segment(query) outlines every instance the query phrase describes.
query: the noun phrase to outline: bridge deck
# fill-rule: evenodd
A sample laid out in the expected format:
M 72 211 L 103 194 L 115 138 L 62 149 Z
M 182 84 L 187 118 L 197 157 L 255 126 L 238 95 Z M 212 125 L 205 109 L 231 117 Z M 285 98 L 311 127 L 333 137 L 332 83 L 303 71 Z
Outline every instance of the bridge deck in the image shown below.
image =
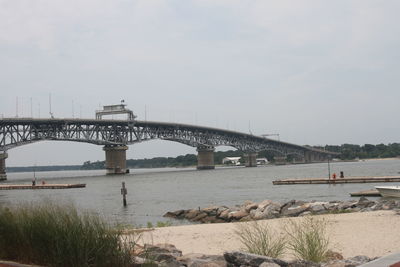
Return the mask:
M 0 190 L 10 190 L 29 189 L 63 189 L 78 188 L 82 188 L 86 187 L 86 184 L 43 184 L 32 186 L 34 185 L 28 184 L 2 184 L 4 185 L 0 185 Z
M 400 182 L 400 176 L 380 176 L 376 177 L 352 177 L 332 179 L 324 178 L 312 178 L 290 179 L 273 180 L 273 185 L 283 185 L 306 184 L 333 184 L 356 183 L 369 183 L 392 182 Z

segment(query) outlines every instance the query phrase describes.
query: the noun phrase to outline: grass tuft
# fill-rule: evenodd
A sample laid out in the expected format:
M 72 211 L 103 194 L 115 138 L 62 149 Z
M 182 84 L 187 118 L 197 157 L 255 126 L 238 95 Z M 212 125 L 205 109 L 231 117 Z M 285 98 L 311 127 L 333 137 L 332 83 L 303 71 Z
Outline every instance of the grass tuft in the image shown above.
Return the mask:
M 127 266 L 133 263 L 130 254 L 134 244 L 128 240 L 123 240 L 122 230 L 112 228 L 97 216 L 88 214 L 78 214 L 76 208 L 71 205 L 63 206 L 52 204 L 25 204 L 14 207 L 0 207 L 0 258 L 5 259 L 48 266 Z
M 251 222 L 238 224 L 237 229 L 234 231 L 239 238 L 244 247 L 244 250 L 250 253 L 266 256 L 270 257 L 277 258 L 283 255 L 285 251 L 286 247 L 286 238 L 278 233 L 272 231 L 268 225 L 264 223 L 260 223 L 256 221 Z
M 311 216 L 309 217 L 305 217 L 300 220 L 292 220 L 285 226 L 285 230 L 288 237 L 288 247 L 292 252 L 295 257 L 301 259 L 318 263 L 327 260 L 329 240 L 326 234 L 326 228 L 327 224 L 326 221 Z

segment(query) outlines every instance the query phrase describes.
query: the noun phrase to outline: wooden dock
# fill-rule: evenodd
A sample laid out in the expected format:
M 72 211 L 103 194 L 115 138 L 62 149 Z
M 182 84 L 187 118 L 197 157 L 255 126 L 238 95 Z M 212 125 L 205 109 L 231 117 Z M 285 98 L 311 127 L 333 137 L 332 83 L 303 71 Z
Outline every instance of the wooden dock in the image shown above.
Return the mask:
M 28 184 L 1 184 L 0 186 L 0 190 L 13 190 L 32 189 L 65 189 L 78 188 L 82 188 L 86 187 L 86 184 L 40 184 L 36 185 Z
M 369 190 L 366 190 L 357 192 L 353 192 L 349 194 L 353 197 L 368 196 L 373 197 L 375 196 L 380 197 L 381 195 L 378 190 L 373 189 Z
M 400 182 L 400 176 L 378 176 L 376 177 L 351 177 L 331 179 L 325 178 L 310 178 L 292 179 L 288 179 L 274 180 L 272 185 L 283 185 L 306 184 L 334 184 L 357 183 L 370 183 L 393 182 Z

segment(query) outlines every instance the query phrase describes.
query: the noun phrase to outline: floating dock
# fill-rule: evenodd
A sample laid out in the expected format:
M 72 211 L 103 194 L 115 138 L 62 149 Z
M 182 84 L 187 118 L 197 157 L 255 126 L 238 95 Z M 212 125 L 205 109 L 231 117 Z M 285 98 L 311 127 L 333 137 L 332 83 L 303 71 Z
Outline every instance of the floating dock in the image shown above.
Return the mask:
M 288 179 L 274 180 L 272 185 L 283 185 L 306 184 L 333 184 L 356 183 L 370 183 L 393 182 L 400 182 L 400 176 L 378 176 L 376 177 L 351 177 L 331 179 L 325 178 L 310 178 L 292 179 Z
M 40 184 L 36 185 L 28 184 L 3 184 L 1 185 L 0 186 L 0 190 L 12 190 L 31 189 L 65 189 L 78 188 L 82 188 L 86 187 L 86 184 Z
M 366 190 L 357 192 L 353 192 L 349 194 L 353 197 L 367 196 L 374 197 L 376 196 L 377 197 L 381 197 L 381 195 L 378 190 L 372 189 L 370 190 Z

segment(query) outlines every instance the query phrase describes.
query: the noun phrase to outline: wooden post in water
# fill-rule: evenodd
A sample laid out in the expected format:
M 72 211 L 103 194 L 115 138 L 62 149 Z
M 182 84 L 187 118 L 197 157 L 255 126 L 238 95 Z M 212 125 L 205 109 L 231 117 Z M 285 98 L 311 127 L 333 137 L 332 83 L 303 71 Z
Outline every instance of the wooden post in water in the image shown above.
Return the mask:
M 123 199 L 123 206 L 127 206 L 126 196 L 127 194 L 127 188 L 125 186 L 125 182 L 122 182 L 121 195 L 122 193 Z

